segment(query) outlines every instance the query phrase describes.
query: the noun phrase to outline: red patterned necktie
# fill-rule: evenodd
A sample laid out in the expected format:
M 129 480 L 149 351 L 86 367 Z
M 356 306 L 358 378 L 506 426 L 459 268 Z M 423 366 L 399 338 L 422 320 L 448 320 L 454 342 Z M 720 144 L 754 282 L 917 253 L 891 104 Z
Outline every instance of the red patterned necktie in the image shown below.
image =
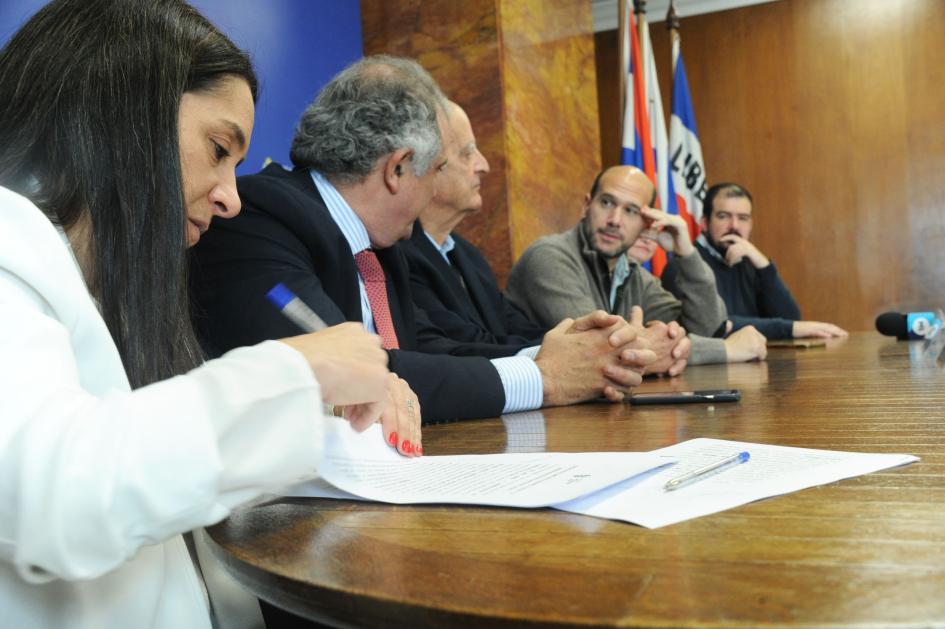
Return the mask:
M 360 274 L 364 282 L 368 299 L 372 312 L 376 329 L 382 340 L 385 349 L 399 349 L 399 344 L 393 324 L 387 295 L 385 275 L 375 253 L 370 250 L 363 250 L 355 255 L 354 258 Z

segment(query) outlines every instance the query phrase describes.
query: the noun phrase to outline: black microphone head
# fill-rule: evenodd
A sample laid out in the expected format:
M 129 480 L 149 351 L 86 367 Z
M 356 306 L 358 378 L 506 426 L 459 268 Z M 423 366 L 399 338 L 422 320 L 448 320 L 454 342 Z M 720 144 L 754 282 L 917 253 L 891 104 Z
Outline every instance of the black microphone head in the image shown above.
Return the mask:
M 900 340 L 908 340 L 907 319 L 905 314 L 893 312 L 886 312 L 877 316 L 875 323 L 877 331 L 884 335 L 893 336 Z

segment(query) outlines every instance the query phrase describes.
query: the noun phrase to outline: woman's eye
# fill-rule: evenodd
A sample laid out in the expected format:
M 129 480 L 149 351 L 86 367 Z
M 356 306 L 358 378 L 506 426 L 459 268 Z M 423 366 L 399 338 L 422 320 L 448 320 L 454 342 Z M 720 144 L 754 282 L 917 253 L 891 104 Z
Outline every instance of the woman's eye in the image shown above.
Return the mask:
M 229 153 L 224 147 L 214 140 L 210 139 L 213 146 L 214 155 L 216 160 L 220 161 L 229 156 Z

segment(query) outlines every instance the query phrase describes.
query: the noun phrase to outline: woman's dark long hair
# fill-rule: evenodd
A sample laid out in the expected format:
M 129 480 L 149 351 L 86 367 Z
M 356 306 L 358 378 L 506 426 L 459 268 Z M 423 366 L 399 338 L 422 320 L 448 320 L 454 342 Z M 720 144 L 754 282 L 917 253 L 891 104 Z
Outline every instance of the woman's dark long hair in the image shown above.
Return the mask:
M 43 8 L 0 50 L 0 184 L 30 198 L 54 223 L 68 229 L 86 216 L 91 220 L 91 286 L 134 388 L 179 374 L 197 365 L 202 357 L 190 322 L 185 227 L 178 132 L 180 100 L 184 92 L 212 90 L 228 74 L 246 79 L 255 102 L 258 85 L 249 58 L 193 8 L 180 0 L 56 0 Z

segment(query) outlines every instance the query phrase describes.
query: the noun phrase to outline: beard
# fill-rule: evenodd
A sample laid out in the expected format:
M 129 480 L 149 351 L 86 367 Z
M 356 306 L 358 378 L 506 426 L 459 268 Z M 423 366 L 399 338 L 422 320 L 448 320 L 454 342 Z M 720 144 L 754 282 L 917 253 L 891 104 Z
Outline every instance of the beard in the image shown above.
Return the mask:
M 713 239 L 706 233 L 707 239 L 714 249 L 724 257 L 730 245 L 731 244 L 720 240 L 718 241 Z M 722 235 L 724 236 L 732 235 L 741 236 L 738 232 L 734 230 L 730 230 Z
M 594 237 L 596 232 L 591 227 L 588 221 L 585 219 L 583 226 L 585 236 L 587 241 L 593 250 L 597 252 L 600 256 L 606 259 L 613 259 L 618 258 L 626 253 L 632 245 L 633 243 L 621 245 L 616 251 L 604 251 L 599 248 Z

